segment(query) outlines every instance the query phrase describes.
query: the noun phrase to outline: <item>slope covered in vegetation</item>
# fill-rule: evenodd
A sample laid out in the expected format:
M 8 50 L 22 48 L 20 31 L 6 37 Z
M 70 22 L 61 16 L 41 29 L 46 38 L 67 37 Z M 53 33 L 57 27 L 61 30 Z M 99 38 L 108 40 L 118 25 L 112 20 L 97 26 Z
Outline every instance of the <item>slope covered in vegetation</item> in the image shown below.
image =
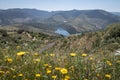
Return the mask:
M 74 35 L 67 37 L 61 37 L 51 36 L 47 34 L 27 32 L 28 31 L 7 32 L 3 30 L 0 31 L 0 38 L 1 36 L 0 43 L 0 80 L 120 80 L 120 73 L 119 75 L 120 69 L 120 56 L 118 53 L 117 55 L 112 51 L 119 49 L 120 39 L 120 34 L 119 36 L 120 30 L 120 24 L 113 24 L 115 25 L 110 25 L 106 30 L 102 31 L 86 33 L 79 35 Z M 41 52 L 39 51 L 45 46 L 49 44 L 50 43 L 55 43 L 55 44 Z
M 57 51 L 61 52 L 59 51 L 64 52 L 68 52 L 68 53 L 72 51 L 73 52 L 90 52 L 88 53 L 93 52 L 95 52 L 101 50 L 115 51 L 115 50 L 120 48 L 120 24 L 114 24 L 110 25 L 104 30 L 94 32 L 90 32 L 81 34 L 78 34 L 74 35 L 59 39 L 56 43 L 56 44 L 53 48 L 54 53 L 56 51 L 57 53 Z

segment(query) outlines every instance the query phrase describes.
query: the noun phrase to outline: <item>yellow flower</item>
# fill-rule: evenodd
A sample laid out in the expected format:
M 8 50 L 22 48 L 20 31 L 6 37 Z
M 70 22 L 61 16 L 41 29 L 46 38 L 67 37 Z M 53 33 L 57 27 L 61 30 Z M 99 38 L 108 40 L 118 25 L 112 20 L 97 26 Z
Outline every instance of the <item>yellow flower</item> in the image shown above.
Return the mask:
M 90 56 L 89 60 L 93 60 L 92 56 L 91 58 Z
M 40 62 L 40 59 L 34 59 L 34 62 Z
M 22 77 L 24 75 L 22 74 L 18 74 L 19 77 Z
M 16 78 L 15 74 L 13 77 L 14 78 Z
M 9 68 L 13 71 L 15 71 L 15 69 L 13 68 Z
M 18 52 L 17 55 L 19 56 L 23 56 L 27 53 L 25 52 Z
M 51 57 L 54 57 L 56 55 L 54 54 L 50 54 Z
M 50 66 L 48 64 L 44 64 L 45 68 L 46 67 Z
M 55 70 L 60 70 L 60 68 L 58 67 L 56 67 Z
M 35 74 L 36 77 L 41 77 L 41 74 Z
M 6 71 L 6 74 L 9 74 L 10 72 L 11 71 Z
M 49 66 L 49 68 L 52 68 L 52 66 Z
M 66 79 L 61 79 L 64 80 L 70 80 L 68 79 L 64 78 Z
M 89 80 L 85 78 L 84 80 Z
M 99 77 L 100 75 L 98 72 L 96 76 Z
M 66 79 L 70 79 L 70 77 L 66 75 L 65 78 Z
M 110 61 L 106 61 L 106 63 L 110 66 L 112 66 L 112 63 Z
M 14 61 L 13 60 L 12 58 L 9 58 L 5 60 L 10 63 Z
M 0 71 L 0 74 L 4 74 L 5 72 L 4 71 Z
M 34 53 L 35 57 L 36 56 L 40 55 L 38 53 Z
M 111 77 L 111 75 L 110 74 L 106 74 L 105 77 L 110 79 Z
M 50 71 L 48 68 L 46 73 L 49 74 L 51 73 L 51 69 Z
M 84 53 L 83 52 L 82 57 L 86 57 L 87 55 L 88 54 Z
M 120 60 L 118 60 L 117 63 L 120 63 Z
M 68 72 L 68 70 L 64 68 L 63 68 L 59 71 L 63 74 L 67 74 Z
M 75 53 L 70 53 L 70 56 L 74 57 L 78 54 Z
M 55 79 L 58 77 L 55 75 L 53 75 L 52 78 Z

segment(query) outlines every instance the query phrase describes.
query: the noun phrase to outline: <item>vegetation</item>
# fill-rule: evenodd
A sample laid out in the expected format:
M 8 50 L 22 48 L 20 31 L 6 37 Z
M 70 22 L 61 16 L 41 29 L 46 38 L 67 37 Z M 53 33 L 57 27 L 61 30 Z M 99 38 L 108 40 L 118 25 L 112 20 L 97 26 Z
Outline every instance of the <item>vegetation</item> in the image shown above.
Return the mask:
M 77 52 L 77 53 L 81 52 L 85 53 L 83 52 L 88 53 L 88 52 L 90 53 L 95 52 L 101 50 L 107 50 L 113 52 L 118 49 L 120 48 L 120 24 L 113 24 L 109 26 L 108 25 L 107 29 L 99 31 L 93 32 L 89 32 L 81 34 L 77 34 L 75 35 L 69 36 L 63 39 L 59 39 L 56 43 L 56 44 L 53 48 L 55 54 L 58 50 L 60 54 L 61 51 L 61 53 L 66 52 L 70 53 L 71 52 Z M 55 47 L 55 51 L 54 49 Z
M 68 37 L 59 37 L 53 36 L 46 34 L 41 33 L 37 33 L 21 30 L 19 31 L 7 32 L 7 37 L 1 36 L 0 43 L 0 80 L 120 80 L 120 73 L 119 75 L 120 69 L 120 54 L 116 54 L 114 51 L 120 48 L 120 34 L 119 36 L 120 28 L 120 24 L 113 24 L 103 31 L 92 32 L 88 33 L 84 33 L 80 35 L 72 35 Z M 50 46 L 49 45 L 50 43 L 56 43 Z M 0 35 L 4 33 L 5 32 L 1 32 Z M 40 50 L 44 50 L 42 51 L 40 53 Z

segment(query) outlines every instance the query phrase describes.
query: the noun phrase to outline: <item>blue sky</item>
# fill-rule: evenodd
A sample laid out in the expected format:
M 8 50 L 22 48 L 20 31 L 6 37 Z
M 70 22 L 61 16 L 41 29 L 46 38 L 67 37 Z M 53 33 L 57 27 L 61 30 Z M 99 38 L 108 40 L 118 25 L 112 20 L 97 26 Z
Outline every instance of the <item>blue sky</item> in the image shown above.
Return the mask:
M 50 11 L 63 10 L 71 10 L 73 9 L 84 10 L 88 9 L 86 10 L 91 9 L 101 9 L 109 11 L 118 12 L 120 12 L 120 0 L 0 0 L 0 9 L 16 8 L 33 8 L 37 9 Z

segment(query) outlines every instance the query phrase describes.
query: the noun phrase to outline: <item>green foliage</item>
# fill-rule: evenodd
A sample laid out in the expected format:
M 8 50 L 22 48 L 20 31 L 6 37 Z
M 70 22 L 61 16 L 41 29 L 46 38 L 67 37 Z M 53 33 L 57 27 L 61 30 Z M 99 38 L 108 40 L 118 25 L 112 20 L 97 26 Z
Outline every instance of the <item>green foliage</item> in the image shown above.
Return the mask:
M 7 37 L 8 35 L 6 30 L 4 30 L 0 29 L 0 35 L 4 37 Z
M 114 25 L 110 25 L 106 30 L 104 37 L 107 42 L 107 39 L 109 43 L 110 41 L 113 42 L 115 42 L 117 38 L 120 38 L 120 24 L 112 24 Z M 112 39 L 114 40 L 109 40 Z

